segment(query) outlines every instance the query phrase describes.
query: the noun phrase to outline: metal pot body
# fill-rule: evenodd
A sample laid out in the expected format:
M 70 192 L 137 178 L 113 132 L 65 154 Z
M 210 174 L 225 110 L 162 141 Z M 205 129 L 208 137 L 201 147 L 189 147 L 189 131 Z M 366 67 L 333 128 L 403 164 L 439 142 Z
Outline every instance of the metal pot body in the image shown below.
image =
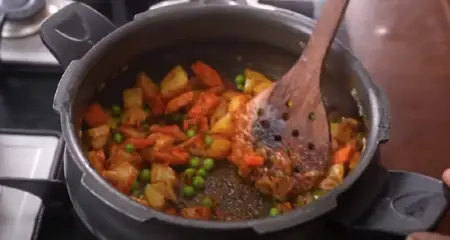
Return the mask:
M 302 46 L 308 39 L 314 24 L 312 20 L 295 13 L 274 8 L 254 8 L 240 5 L 228 4 L 213 4 L 207 5 L 188 3 L 159 8 L 136 16 L 135 20 L 117 29 L 103 17 L 83 4 L 74 3 L 56 14 L 44 23 L 41 32 L 42 39 L 66 69 L 55 95 L 54 108 L 60 113 L 63 135 L 66 141 L 65 171 L 68 189 L 76 210 L 80 216 L 96 235 L 108 239 L 147 239 L 150 235 L 164 239 L 197 238 L 204 236 L 227 239 L 236 234 L 252 237 L 261 234 L 272 234 L 298 225 L 312 226 L 321 218 L 352 210 L 353 214 L 348 214 L 348 221 L 356 219 L 380 193 L 388 178 L 387 171 L 379 167 L 377 157 L 379 143 L 388 140 L 390 114 L 386 97 L 380 89 L 376 87 L 362 66 L 348 50 L 337 41 L 333 45 L 326 63 L 322 89 L 327 106 L 332 106 L 345 115 L 363 115 L 368 129 L 367 143 L 359 166 L 351 172 L 340 186 L 319 200 L 291 213 L 277 217 L 238 222 L 210 222 L 190 220 L 168 215 L 140 205 L 114 189 L 91 167 L 83 153 L 78 136 L 81 114 L 98 89 L 110 85 L 109 80 L 127 72 L 136 57 L 147 52 L 160 57 L 156 60 L 151 58 L 146 66 L 150 70 L 167 72 L 169 63 L 192 60 L 188 57 L 166 62 L 161 60 L 168 54 L 157 49 L 186 43 L 196 43 L 197 48 L 189 48 L 189 55 L 181 48 L 170 53 L 180 56 L 193 56 L 196 51 L 207 58 L 216 51 L 224 54 L 210 59 L 220 66 L 228 66 L 230 61 L 225 61 L 228 52 L 239 49 L 274 78 L 280 77 L 293 63 L 302 50 Z M 251 46 L 261 44 L 282 50 L 284 57 L 277 58 L 277 51 L 272 54 L 260 47 L 248 52 L 244 48 L 211 47 L 209 51 L 206 42 L 237 42 Z M 356 199 L 350 189 L 367 189 L 369 171 L 378 175 L 378 183 L 372 184 L 372 190 L 364 193 L 368 201 L 355 205 L 361 199 Z M 160 66 L 158 59 L 166 64 Z M 267 55 L 257 55 L 261 51 Z
M 310 221 L 334 209 L 337 205 L 337 198 L 357 180 L 371 162 L 380 141 L 387 140 L 389 117 L 382 92 L 373 84 L 368 75 L 356 59 L 338 42 L 334 44 L 326 64 L 329 75 L 323 87 L 328 105 L 333 105 L 345 115 L 364 114 L 367 121 L 369 135 L 361 163 L 345 180 L 343 184 L 322 199 L 290 214 L 286 214 L 280 217 L 242 222 L 233 222 L 225 223 L 194 221 L 171 216 L 140 206 L 115 190 L 91 168 L 81 150 L 77 135 L 80 125 L 77 121 L 80 115 L 99 87 L 112 76 L 120 74 L 133 59 L 144 52 L 151 52 L 163 47 L 186 42 L 208 41 L 227 42 L 236 39 L 242 42 L 267 45 L 281 49 L 287 53 L 292 54 L 292 58 L 280 58 L 272 57 L 265 59 L 263 69 L 270 69 L 272 76 L 281 76 L 295 60 L 302 48 L 301 42 L 306 42 L 314 23 L 309 19 L 291 12 L 275 9 L 271 10 L 232 5 L 215 5 L 179 4 L 150 11 L 137 16 L 134 21 L 116 30 L 101 40 L 79 60 L 71 62 L 62 78 L 55 97 L 55 108 L 60 110 L 63 134 L 67 142 L 66 146 L 73 160 L 83 173 L 81 177 L 81 185 L 106 204 L 133 219 L 144 223 L 152 219 L 157 219 L 181 226 L 215 230 L 252 229 L 260 233 L 271 232 Z M 87 31 L 95 35 L 98 26 L 87 26 Z M 70 60 L 59 59 L 64 63 Z M 78 17 L 81 13 L 74 13 Z M 70 26 L 69 30 L 76 26 Z

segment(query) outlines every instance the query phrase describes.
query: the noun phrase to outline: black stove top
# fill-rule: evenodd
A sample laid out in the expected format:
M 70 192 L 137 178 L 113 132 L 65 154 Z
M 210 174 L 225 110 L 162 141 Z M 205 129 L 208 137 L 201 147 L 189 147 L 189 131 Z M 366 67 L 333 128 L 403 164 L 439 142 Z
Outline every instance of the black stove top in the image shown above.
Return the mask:
M 11 71 L 7 72 L 3 71 L 3 76 L 0 81 L 0 128 L 32 130 L 51 130 L 60 131 L 59 117 L 56 112 L 52 109 L 53 96 L 61 74 L 55 73 L 45 73 L 33 74 L 22 72 Z

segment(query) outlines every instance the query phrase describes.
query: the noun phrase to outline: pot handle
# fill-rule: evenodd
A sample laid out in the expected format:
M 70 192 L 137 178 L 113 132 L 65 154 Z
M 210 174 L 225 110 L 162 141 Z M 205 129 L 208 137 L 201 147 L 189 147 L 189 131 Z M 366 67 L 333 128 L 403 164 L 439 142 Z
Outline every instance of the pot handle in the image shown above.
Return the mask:
M 373 91 L 378 102 L 377 106 L 379 117 L 380 115 L 380 121 L 378 127 L 378 140 L 381 144 L 388 141 L 390 136 L 391 120 L 391 112 L 389 103 L 387 95 L 384 91 L 377 86 L 375 84 L 371 83 L 371 88 Z
M 40 36 L 43 42 L 46 46 L 59 62 L 62 67 L 66 69 L 58 85 L 54 99 L 53 108 L 60 112 L 70 97 L 71 91 L 74 88 L 72 79 L 76 79 L 79 72 L 80 74 L 78 61 L 74 61 L 84 56 L 97 42 L 110 33 L 115 30 L 115 26 L 106 18 L 90 7 L 81 3 L 78 2 L 68 5 L 43 22 L 40 31 Z
M 231 5 L 235 4 L 244 5 L 248 5 L 247 0 L 191 0 L 191 2 L 201 4 L 226 4 Z
M 95 44 L 110 33 L 115 30 L 115 26 L 105 17 L 90 7 L 82 3 L 76 2 L 68 5 L 43 22 L 40 31 L 40 36 L 44 44 L 56 58 L 64 69 L 74 60 L 79 59 L 85 55 Z
M 420 174 L 402 171 L 394 171 L 390 170 L 387 186 L 383 193 L 377 198 L 371 208 L 362 215 L 356 222 L 349 224 L 345 224 L 351 232 L 362 233 L 367 231 L 393 234 L 401 236 L 420 231 L 428 231 L 433 229 L 446 211 L 450 202 L 450 191 L 448 187 L 439 180 L 426 176 Z
M 57 205 L 61 205 L 66 206 L 70 204 L 70 199 L 66 187 L 65 183 L 59 180 L 51 179 L 31 179 L 27 178 L 7 177 L 0 177 L 0 185 L 24 191 L 34 195 L 42 200 L 42 203 L 47 207 L 51 207 Z

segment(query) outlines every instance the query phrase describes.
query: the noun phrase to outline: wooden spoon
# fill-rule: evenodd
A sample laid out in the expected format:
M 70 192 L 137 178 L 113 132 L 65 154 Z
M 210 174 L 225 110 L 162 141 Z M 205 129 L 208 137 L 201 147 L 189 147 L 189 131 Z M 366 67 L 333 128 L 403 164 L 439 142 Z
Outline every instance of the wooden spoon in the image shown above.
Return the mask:
M 313 176 L 303 189 L 308 191 L 326 172 L 330 163 L 330 142 L 329 125 L 320 90 L 320 78 L 324 58 L 337 30 L 338 26 L 349 0 L 328 0 L 324 5 L 319 19 L 302 55 L 292 68 L 271 88 L 260 94 L 248 103 L 237 119 L 237 130 L 249 139 L 251 135 L 255 143 L 264 142 L 264 148 L 273 150 L 282 148 L 289 151 L 295 167 L 300 166 L 301 170 L 297 170 L 298 175 Z M 299 179 L 305 179 L 300 176 Z

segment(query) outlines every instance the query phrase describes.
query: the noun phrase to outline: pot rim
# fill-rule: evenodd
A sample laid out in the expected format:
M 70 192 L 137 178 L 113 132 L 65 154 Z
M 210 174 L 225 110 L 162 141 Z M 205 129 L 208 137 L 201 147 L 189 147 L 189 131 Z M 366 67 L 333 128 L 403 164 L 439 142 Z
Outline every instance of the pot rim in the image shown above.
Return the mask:
M 337 206 L 337 197 L 351 186 L 363 173 L 371 161 L 376 152 L 379 142 L 379 127 L 382 116 L 378 109 L 383 108 L 380 103 L 373 83 L 368 73 L 352 53 L 339 41 L 338 35 L 333 44 L 334 51 L 341 51 L 349 61 L 350 67 L 356 74 L 366 90 L 370 104 L 370 109 L 365 109 L 367 114 L 370 110 L 371 120 L 367 142 L 358 166 L 349 173 L 341 184 L 319 200 L 288 213 L 275 217 L 271 217 L 242 221 L 223 222 L 192 220 L 166 214 L 157 210 L 145 207 L 132 200 L 127 196 L 120 193 L 93 169 L 90 165 L 80 146 L 77 132 L 73 124 L 73 96 L 69 97 L 69 103 L 60 111 L 62 131 L 66 141 L 66 145 L 75 162 L 83 172 L 83 176 L 89 175 L 102 185 L 103 190 L 114 193 L 122 201 L 127 202 L 120 205 L 133 206 L 153 217 L 172 224 L 189 227 L 209 229 L 240 229 L 264 225 L 264 227 L 282 224 L 294 226 L 321 216 Z M 81 82 L 90 70 L 90 66 L 98 61 L 109 48 L 121 42 L 127 36 L 138 30 L 144 24 L 158 20 L 163 21 L 168 15 L 179 14 L 189 15 L 210 12 L 229 12 L 258 15 L 266 21 L 278 21 L 296 30 L 311 34 L 315 21 L 304 16 L 287 10 L 279 9 L 270 10 L 238 5 L 211 5 L 181 4 L 176 6 L 165 7 L 141 13 L 132 21 L 114 31 L 100 41 L 79 60 L 77 61 L 75 74 L 72 74 L 70 81 L 75 82 Z M 110 206 L 116 205 L 105 199 Z

